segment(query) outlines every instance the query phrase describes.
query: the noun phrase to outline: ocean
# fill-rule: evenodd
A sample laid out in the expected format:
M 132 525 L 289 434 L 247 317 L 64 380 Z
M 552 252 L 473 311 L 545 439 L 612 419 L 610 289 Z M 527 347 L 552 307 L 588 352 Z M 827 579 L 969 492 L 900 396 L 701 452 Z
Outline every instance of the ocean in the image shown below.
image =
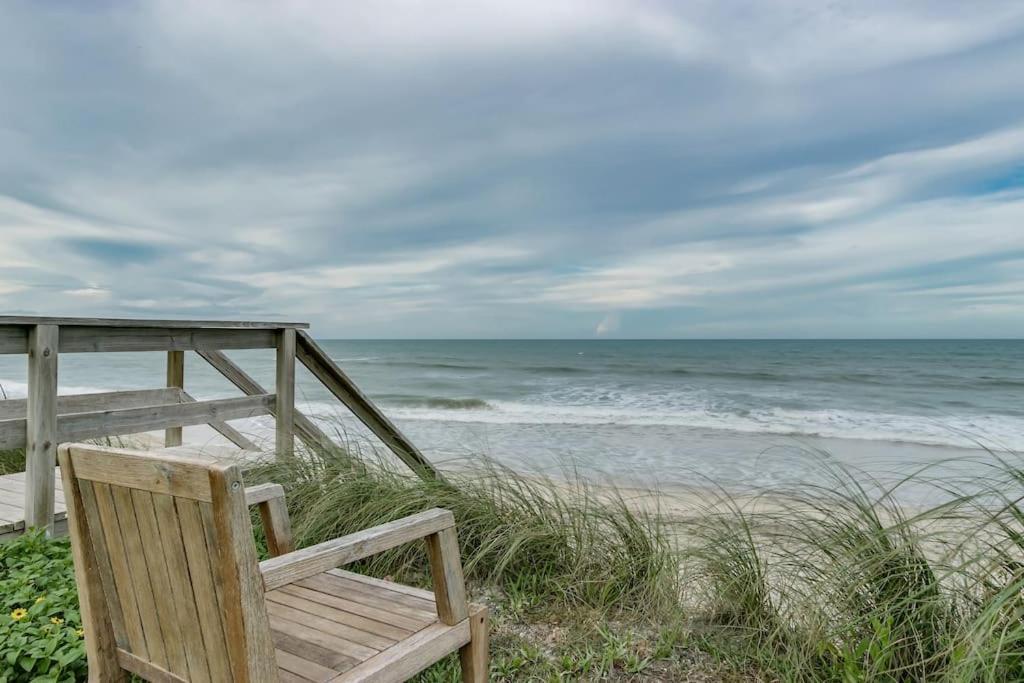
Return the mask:
M 724 341 L 559 340 L 555 341 L 375 341 L 321 340 L 328 352 L 431 459 L 446 460 L 482 453 L 517 468 L 554 472 L 574 468 L 623 481 L 667 486 L 705 481 L 724 486 L 773 485 L 805 476 L 824 455 L 875 474 L 905 471 L 919 465 L 979 454 L 979 448 L 1024 452 L 1024 340 Z M 70 354 L 60 357 L 61 393 L 162 386 L 163 354 Z M 238 394 L 195 355 L 188 354 L 185 385 L 198 399 Z M 303 409 L 320 418 L 345 412 L 304 370 L 299 373 L 297 393 Z M 273 351 L 243 351 L 228 353 L 267 387 L 273 386 Z M 0 356 L 0 385 L 9 396 L 24 396 L 25 358 Z M 362 438 L 356 422 L 346 422 L 354 438 Z

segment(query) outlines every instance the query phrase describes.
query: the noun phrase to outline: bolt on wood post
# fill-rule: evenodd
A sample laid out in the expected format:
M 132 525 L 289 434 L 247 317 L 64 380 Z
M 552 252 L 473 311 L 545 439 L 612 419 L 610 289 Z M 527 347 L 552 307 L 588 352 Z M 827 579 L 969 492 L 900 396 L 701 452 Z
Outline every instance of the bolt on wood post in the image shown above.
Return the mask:
M 54 523 L 55 474 L 57 442 L 57 400 L 59 327 L 55 325 L 37 325 L 30 329 L 28 340 L 28 385 L 26 409 L 26 456 L 25 519 L 26 527 L 45 528 L 48 535 L 52 535 Z
M 294 426 L 296 331 L 290 327 L 279 331 L 277 347 L 276 368 L 276 453 L 278 457 L 288 458 L 294 456 Z
M 167 386 L 174 388 L 184 389 L 184 374 L 185 364 L 184 351 L 176 350 L 178 351 L 168 351 L 167 358 Z M 173 427 L 165 430 L 165 447 L 181 446 L 183 442 L 183 427 Z

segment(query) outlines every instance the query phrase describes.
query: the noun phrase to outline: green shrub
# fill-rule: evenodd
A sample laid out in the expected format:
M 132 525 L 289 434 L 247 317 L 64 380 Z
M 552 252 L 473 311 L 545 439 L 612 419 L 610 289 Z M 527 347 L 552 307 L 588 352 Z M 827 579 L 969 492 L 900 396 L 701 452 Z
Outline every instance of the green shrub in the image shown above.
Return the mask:
M 86 663 L 82 626 L 78 606 L 70 544 L 67 539 L 48 540 L 41 532 L 33 531 L 8 542 L 0 543 L 0 683 L 35 683 L 86 680 Z

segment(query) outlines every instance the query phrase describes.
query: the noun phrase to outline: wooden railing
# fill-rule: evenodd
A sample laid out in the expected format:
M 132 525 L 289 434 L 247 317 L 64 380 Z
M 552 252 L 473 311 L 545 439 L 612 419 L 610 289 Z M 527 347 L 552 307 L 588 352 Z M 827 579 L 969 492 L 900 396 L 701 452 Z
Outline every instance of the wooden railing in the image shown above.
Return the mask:
M 0 316 L 0 354 L 28 354 L 28 398 L 0 401 L 0 449 L 26 449 L 25 525 L 52 529 L 54 516 L 54 477 L 57 443 L 165 429 L 165 445 L 182 445 L 182 426 L 207 424 L 241 448 L 255 448 L 249 439 L 226 423 L 234 419 L 271 415 L 275 417 L 275 448 L 277 457 L 293 457 L 295 437 L 313 449 L 333 446 L 332 440 L 311 419 L 295 409 L 295 363 L 297 359 L 393 452 L 422 478 L 440 478 L 438 471 L 308 335 L 306 323 L 60 318 Z M 166 388 L 58 396 L 58 360 L 61 353 L 157 351 L 167 352 Z M 185 391 L 184 352 L 194 351 L 244 393 L 244 397 L 197 401 Z M 269 392 L 226 356 L 222 350 L 276 348 L 276 393 Z

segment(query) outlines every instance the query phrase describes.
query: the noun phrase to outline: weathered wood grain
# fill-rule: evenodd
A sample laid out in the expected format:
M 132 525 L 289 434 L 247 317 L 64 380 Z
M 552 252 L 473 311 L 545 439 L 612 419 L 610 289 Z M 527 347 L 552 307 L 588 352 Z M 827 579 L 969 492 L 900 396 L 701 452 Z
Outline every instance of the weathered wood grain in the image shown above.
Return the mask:
M 295 373 L 296 335 L 295 329 L 284 329 L 279 332 L 276 357 L 276 377 L 275 390 L 277 398 L 276 405 L 276 426 L 275 435 L 276 453 L 279 458 L 291 458 L 294 453 Z
M 58 438 L 57 405 L 59 328 L 54 325 L 38 325 L 29 331 L 28 380 L 28 395 L 26 403 L 25 436 L 26 478 L 25 501 L 25 526 L 46 529 L 50 535 L 53 531 L 55 472 Z
M 43 324 L 52 325 L 94 327 L 152 327 L 206 329 L 269 329 L 292 328 L 305 329 L 309 327 L 309 323 L 301 322 L 200 320 L 168 319 L 144 319 L 28 316 L 0 316 L 0 326 L 31 326 Z
M 184 388 L 185 356 L 184 351 L 167 351 L 166 380 L 167 387 L 179 389 L 179 397 Z M 165 446 L 171 447 L 181 445 L 183 433 L 182 427 L 169 427 L 165 432 Z
M 489 616 L 488 611 L 485 607 L 477 605 L 471 605 L 469 618 L 470 632 L 470 642 L 460 648 L 460 662 L 463 683 L 486 683 L 489 678 Z
M 174 426 L 185 426 L 260 416 L 270 414 L 275 399 L 273 395 L 263 395 L 173 404 L 73 414 L 62 417 L 59 423 L 59 439 L 64 442 L 121 434 L 139 433 Z
M 438 616 L 441 622 L 450 625 L 468 618 L 468 605 L 466 597 L 464 579 L 456 531 L 453 525 L 426 538 L 432 578 L 435 593 Z
M 438 623 L 430 626 L 333 679 L 337 683 L 353 683 L 367 681 L 404 681 L 436 662 L 451 652 L 465 645 L 470 639 L 470 626 L 467 619 L 456 625 L 450 626 Z
M 238 349 L 275 348 L 277 331 L 269 329 L 190 329 L 147 327 L 81 327 L 69 326 L 60 328 L 62 338 L 60 350 L 65 353 L 122 352 L 192 350 L 208 348 L 213 349 Z
M 300 330 L 297 334 L 297 357 L 330 392 L 337 398 L 393 452 L 418 475 L 426 479 L 439 479 L 444 478 L 416 447 L 356 385 L 307 333 Z
M 156 389 L 134 390 L 67 395 L 57 396 L 57 409 L 58 415 L 144 406 L 171 404 L 180 402 L 180 390 L 173 388 L 160 388 Z M 10 399 L 0 402 L 0 420 L 21 419 L 26 418 L 27 406 L 27 399 Z
M 72 554 L 82 622 L 89 631 L 89 637 L 86 641 L 86 656 L 92 680 L 112 683 L 116 681 L 125 682 L 129 679 L 119 665 L 117 659 L 117 643 L 112 626 L 112 621 L 105 596 L 101 570 L 91 539 L 88 517 L 81 496 L 77 495 L 77 481 L 74 476 L 73 468 L 66 452 L 62 450 L 60 455 L 62 475 L 66 487 L 72 495 L 72 504 L 69 509 L 69 523 L 74 530 L 72 537 Z
M 452 512 L 437 508 L 295 551 L 286 555 L 261 562 L 260 567 L 266 589 L 271 590 L 295 581 L 372 555 L 437 532 L 454 525 Z

